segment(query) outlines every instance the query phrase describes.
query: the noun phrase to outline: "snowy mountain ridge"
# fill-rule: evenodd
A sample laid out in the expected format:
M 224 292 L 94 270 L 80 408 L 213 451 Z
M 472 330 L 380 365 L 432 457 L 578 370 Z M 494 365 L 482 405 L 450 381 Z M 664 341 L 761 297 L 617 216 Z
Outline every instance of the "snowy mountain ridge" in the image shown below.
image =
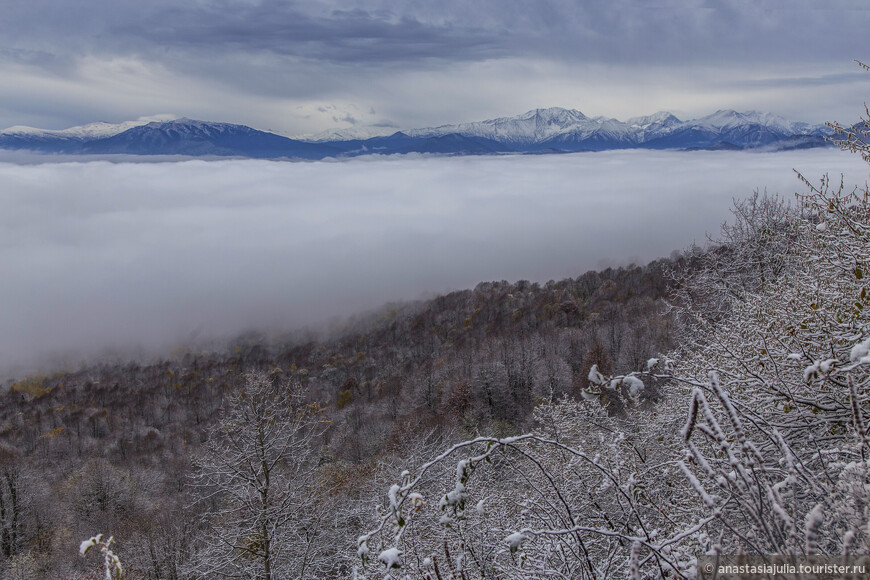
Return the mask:
M 368 125 L 364 126 L 356 126 L 343 129 L 331 129 L 314 134 L 300 135 L 293 138 L 301 140 L 312 142 L 345 141 L 356 140 L 365 140 L 377 137 L 385 137 L 393 134 L 401 130 L 394 126 L 376 125 Z
M 88 140 L 113 136 L 135 127 L 154 122 L 164 122 L 174 120 L 175 116 L 169 115 L 157 115 L 159 116 L 141 117 L 136 120 L 117 123 L 110 123 L 103 121 L 94 122 L 61 130 L 42 129 L 21 125 L 9 127 L 0 131 L 0 135 L 26 137 Z
M 774 150 L 823 146 L 830 131 L 826 126 L 790 121 L 769 113 L 722 110 L 701 118 L 684 121 L 665 111 L 624 121 L 601 116 L 592 118 L 577 110 L 554 107 L 532 110 L 520 115 L 474 122 L 398 131 L 391 127 L 359 127 L 329 132 L 306 139 L 295 139 L 237 124 L 201 121 L 170 116 L 148 117 L 116 124 L 101 122 L 59 130 L 44 130 L 23 126 L 11 127 L 0 132 L 0 148 L 33 151 L 45 153 L 220 156 L 315 159 L 377 154 L 425 153 L 447 155 L 470 155 L 516 153 L 554 153 L 633 148 L 660 149 L 757 149 Z
M 563 141 L 568 138 L 580 140 L 598 137 L 615 140 L 629 144 L 640 144 L 678 132 L 692 129 L 713 132 L 729 131 L 743 127 L 761 128 L 782 137 L 798 135 L 823 136 L 829 134 L 826 126 L 790 121 L 776 115 L 754 111 L 742 113 L 732 110 L 721 110 L 701 118 L 683 121 L 665 110 L 652 115 L 631 118 L 626 121 L 600 116 L 592 119 L 577 110 L 554 107 L 544 109 L 534 109 L 518 116 L 498 118 L 484 121 L 410 130 L 404 132 L 411 136 L 431 136 L 455 133 L 466 136 L 482 137 L 508 143 L 525 144 L 542 144 L 555 139 Z
M 460 135 L 482 137 L 512 143 L 540 143 L 561 134 L 570 133 L 588 134 L 601 123 L 597 120 L 589 118 L 579 111 L 560 108 L 548 108 L 546 109 L 536 109 L 514 117 L 504 117 L 489 120 L 405 131 L 410 136 L 432 136 L 456 133 Z

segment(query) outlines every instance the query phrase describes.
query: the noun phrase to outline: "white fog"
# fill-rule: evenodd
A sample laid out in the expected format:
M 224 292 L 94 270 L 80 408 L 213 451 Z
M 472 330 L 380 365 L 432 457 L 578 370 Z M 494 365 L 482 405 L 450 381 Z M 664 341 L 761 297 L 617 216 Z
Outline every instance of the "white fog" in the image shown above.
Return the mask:
M 0 366 L 5 372 L 114 350 L 159 352 L 205 338 L 226 337 L 251 329 L 279 332 L 376 307 L 388 301 L 414 299 L 494 279 L 544 281 L 575 276 L 590 269 L 647 262 L 702 240 L 727 218 L 732 198 L 749 196 L 755 188 L 788 197 L 804 189 L 792 167 L 816 182 L 826 171 L 836 178 L 845 173 L 847 183 L 865 183 L 866 163 L 836 149 L 788 153 L 678 152 L 623 151 L 567 155 L 484 157 L 377 157 L 309 163 L 239 160 L 144 163 L 104 161 L 39 163 L 21 156 L 0 165 Z

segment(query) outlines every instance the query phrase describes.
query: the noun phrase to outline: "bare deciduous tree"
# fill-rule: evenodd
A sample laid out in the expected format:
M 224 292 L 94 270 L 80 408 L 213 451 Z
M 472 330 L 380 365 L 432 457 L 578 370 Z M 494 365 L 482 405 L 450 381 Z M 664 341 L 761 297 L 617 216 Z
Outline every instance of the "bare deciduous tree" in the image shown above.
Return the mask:
M 197 474 L 194 482 L 201 492 L 200 501 L 208 503 L 206 545 L 196 559 L 193 572 L 206 577 L 266 579 L 316 577 L 314 564 L 320 554 L 319 537 L 325 513 L 317 487 L 317 456 L 313 445 L 322 425 L 317 405 L 305 401 L 300 387 L 288 385 L 263 374 L 247 375 L 244 389 L 228 398 L 223 417 L 212 431 L 203 456 L 197 459 Z

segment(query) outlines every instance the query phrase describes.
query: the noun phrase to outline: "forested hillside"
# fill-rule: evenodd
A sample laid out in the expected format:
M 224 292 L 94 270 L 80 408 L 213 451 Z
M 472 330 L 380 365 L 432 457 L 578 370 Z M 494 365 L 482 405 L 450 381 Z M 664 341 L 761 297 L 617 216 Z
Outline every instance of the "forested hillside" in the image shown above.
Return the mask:
M 315 540 L 324 550 L 311 577 L 321 577 L 325 569 L 341 577 L 354 566 L 354 541 L 372 515 L 380 494 L 374 484 L 393 474 L 389 466 L 408 456 L 409 449 L 430 448 L 468 436 L 516 434 L 533 425 L 532 409 L 543 401 L 580 396 L 592 363 L 606 372 L 640 370 L 653 353 L 671 349 L 676 335 L 672 317 L 664 313 L 669 284 L 665 272 L 675 264 L 664 260 L 641 267 L 611 269 L 549 284 L 490 282 L 424 302 L 394 305 L 345 323 L 333 338 L 314 341 L 246 335 L 225 351 L 198 353 L 179 348 L 173 358 L 148 364 L 103 363 L 68 372 L 31 376 L 12 382 L 0 406 L 0 434 L 4 447 L 0 501 L 15 507 L 0 507 L 5 562 L 21 562 L 61 578 L 89 566 L 76 557 L 75 542 L 101 531 L 115 535 L 130 577 L 161 578 L 193 577 L 189 567 L 203 542 L 209 523 L 198 518 L 217 506 L 198 503 L 195 462 L 219 433 L 228 402 L 251 379 L 294 390 L 300 403 L 318 405 L 311 444 L 318 468 L 310 474 L 320 501 L 329 501 L 329 516 L 319 522 Z M 354 516 L 338 515 L 351 504 L 360 512 Z M 615 413 L 620 403 L 615 397 L 609 406 Z
M 0 557 L 9 578 L 98 578 L 100 558 L 78 556 L 78 543 L 102 531 L 85 549 L 112 535 L 126 578 L 571 578 L 650 577 L 693 578 L 699 554 L 847 554 L 868 552 L 868 390 L 870 386 L 870 296 L 865 286 L 870 238 L 870 191 L 801 177 L 805 189 L 793 203 L 757 194 L 737 203 L 717 242 L 643 267 L 611 269 L 549 284 L 490 282 L 423 302 L 396 305 L 347 322 L 328 339 L 242 337 L 229 349 L 205 353 L 180 350 L 168 361 L 87 365 L 75 371 L 25 377 L 11 384 L 0 405 Z M 852 131 L 843 145 L 867 155 L 863 132 Z

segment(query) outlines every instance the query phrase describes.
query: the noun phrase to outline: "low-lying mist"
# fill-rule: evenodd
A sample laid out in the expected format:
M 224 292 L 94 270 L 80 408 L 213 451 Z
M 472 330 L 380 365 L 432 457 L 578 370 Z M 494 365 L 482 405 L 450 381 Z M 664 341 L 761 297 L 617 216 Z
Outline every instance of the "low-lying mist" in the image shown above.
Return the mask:
M 847 183 L 866 181 L 866 165 L 858 158 L 832 149 L 788 153 L 678 152 L 629 151 L 566 155 L 487 157 L 377 157 L 309 163 L 239 160 L 144 163 L 99 161 L 31 164 L 20 159 L 0 164 L 0 375 L 107 353 L 157 353 L 209 338 L 229 337 L 250 329 L 279 332 L 370 309 L 386 302 L 471 287 L 485 280 L 555 280 L 605 266 L 645 262 L 700 241 L 728 218 L 731 201 L 761 188 L 788 196 L 803 189 L 791 168 L 816 181 L 825 172 L 846 173 Z

